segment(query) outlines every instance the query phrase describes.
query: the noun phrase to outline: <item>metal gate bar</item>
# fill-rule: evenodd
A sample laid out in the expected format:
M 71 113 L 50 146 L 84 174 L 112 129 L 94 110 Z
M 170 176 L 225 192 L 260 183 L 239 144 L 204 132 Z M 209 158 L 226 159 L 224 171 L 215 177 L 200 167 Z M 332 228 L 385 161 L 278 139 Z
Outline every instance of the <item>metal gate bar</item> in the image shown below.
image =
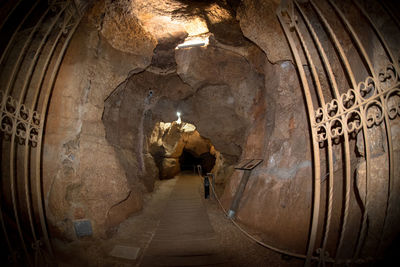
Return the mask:
M 390 163 L 389 170 L 389 182 L 388 191 L 387 204 L 385 208 L 385 214 L 381 236 L 379 248 L 377 251 L 378 253 L 382 244 L 385 227 L 389 209 L 392 201 L 391 199 L 394 181 L 394 177 L 393 146 L 392 141 L 391 130 L 388 115 L 389 114 L 385 113 L 385 121 L 387 136 L 387 140 L 389 147 L 389 165 Z M 394 66 L 394 68 L 399 69 L 398 61 L 396 62 L 395 58 L 387 42 L 378 28 L 369 16 L 367 12 L 357 0 L 353 0 L 353 2 L 358 8 L 362 12 L 363 16 L 367 19 L 370 25 L 376 34 L 390 61 Z M 380 98 L 381 103 L 385 103 L 382 95 Z M 356 254 L 356 258 L 358 256 L 359 250 Z
M 16 60 L 6 84 L 6 88 L 0 92 L 0 107 L 1 115 L 0 128 L 8 138 L 10 142 L 9 164 L 10 163 L 9 173 L 12 208 L 19 238 L 25 256 L 26 264 L 40 266 L 39 257 L 44 257 L 47 253 L 52 257 L 53 253 L 47 230 L 41 184 L 42 148 L 42 141 L 47 109 L 52 89 L 64 55 L 70 41 L 80 22 L 85 6 L 78 7 L 70 0 L 50 4 L 42 14 L 23 43 L 23 47 L 16 56 Z M 11 53 L 12 47 L 20 30 L 40 2 L 36 1 L 24 17 L 11 37 L 0 59 L 0 64 L 5 64 L 6 56 Z M 17 182 L 20 176 L 15 174 L 17 158 L 22 158 L 23 171 L 20 183 L 24 193 L 26 209 L 22 210 L 18 208 L 18 203 L 21 198 L 17 198 Z M 12 243 L 8 234 L 8 228 L 4 221 L 3 211 L 0 207 L 0 219 L 6 242 L 14 262 L 18 260 L 16 254 L 18 247 L 13 247 Z M 40 231 L 36 229 L 31 197 L 36 196 L 35 209 L 38 213 L 38 218 L 40 222 Z M 25 56 L 33 40 L 39 41 L 39 45 L 35 48 L 33 57 L 28 59 Z M 44 33 L 40 40 L 36 36 L 45 21 L 47 26 Z M 22 87 L 14 89 L 16 78 L 23 79 Z M 27 71 L 23 74 L 19 74 L 22 64 L 28 64 Z M 36 86 L 32 84 L 34 72 L 39 74 Z M 26 245 L 28 240 L 32 240 L 33 255 Z M 28 221 L 24 226 L 20 218 L 22 212 Z M 17 144 L 22 145 L 20 157 L 17 154 Z M 46 247 L 45 251 L 41 248 L 43 240 Z M 50 16 L 50 9 L 58 12 Z M 56 25 L 60 26 L 58 31 L 54 30 Z M 42 58 L 40 67 L 36 65 Z M 32 96 L 27 99 L 28 91 Z M 29 233 L 23 229 L 31 229 Z M 14 99 L 13 94 L 18 96 Z M 7 140 L 3 138 L 2 143 Z M 32 191 L 34 186 L 36 192 Z M 38 104 L 41 98 L 40 107 Z
M 29 140 L 28 135 L 30 135 L 30 130 L 32 126 L 30 124 L 32 118 L 28 111 L 26 114 L 27 122 L 25 130 L 25 137 L 24 141 L 25 145 L 24 162 L 24 176 L 25 194 L 28 216 L 33 238 L 35 243 L 37 242 L 36 232 L 35 231 L 31 207 L 31 200 L 30 196 L 31 194 L 29 186 L 29 160 L 28 156 L 29 150 Z M 54 27 L 58 21 L 61 15 L 65 10 L 67 6 L 66 6 L 60 10 L 60 11 L 53 20 L 47 31 L 41 41 L 38 47 L 32 60 L 29 68 L 27 72 L 19 98 L 19 103 L 23 103 L 25 99 L 26 93 L 34 71 L 34 68 L 37 63 L 40 54 L 48 38 Z M 21 104 L 20 109 L 26 111 L 26 106 Z M 35 108 L 33 107 L 27 110 L 32 110 Z
M 15 10 L 19 5 L 22 1 L 23 0 L 18 0 L 18 1 L 12 8 L 8 13 L 7 16 L 1 24 L 0 27 L 0 31 L 1 31 L 4 25 L 8 20 L 11 15 L 12 15 Z
M 17 35 L 17 34 L 22 26 L 25 22 L 26 20 L 31 14 L 35 9 L 36 7 L 40 2 L 41 1 L 36 1 L 36 2 L 29 11 L 24 17 L 16 29 L 14 33 L 10 39 L 5 49 L 0 58 L 0 64 L 2 64 L 4 59 L 8 52 L 8 51 L 13 43 L 14 40 Z
M 21 111 L 19 103 L 10 96 L 10 91 L 13 85 L 16 78 L 17 73 L 20 68 L 22 61 L 23 57 L 25 54 L 29 45 L 30 45 L 33 37 L 36 32 L 41 25 L 46 16 L 50 9 L 49 7 L 42 15 L 39 20 L 31 31 L 28 37 L 23 46 L 15 64 L 5 90 L 5 95 L 10 97 L 4 97 L 3 104 L 10 103 L 13 107 L 10 113 L 12 119 L 12 123 L 10 147 L 10 174 L 9 172 L 10 180 L 10 187 L 13 207 L 14 215 L 22 247 L 29 265 L 32 266 L 28 251 L 26 247 L 23 233 L 21 229 L 21 223 L 19 218 L 19 214 L 17 206 L 16 192 L 15 185 L 15 174 L 14 172 L 15 168 L 14 164 L 16 159 L 15 156 L 15 137 L 17 130 L 17 126 L 20 125 L 18 119 L 24 119 L 24 115 L 20 117 Z
M 399 103 L 390 103 L 390 99 L 399 96 L 399 62 L 394 57 L 384 37 L 362 6 L 357 1 L 352 0 L 353 5 L 357 7 L 369 23 L 381 45 L 388 57 L 389 63 L 384 71 L 378 74 L 373 67 L 372 62 L 363 44 L 355 30 L 334 1 L 330 0 L 324 1 L 330 5 L 348 33 L 361 59 L 367 63 L 366 70 L 370 75 L 363 81 L 357 84 L 352 68 L 339 40 L 323 13 L 313 0 L 301 5 L 296 0 L 283 2 L 277 11 L 277 15 L 289 44 L 299 73 L 310 121 L 310 128 L 312 139 L 314 176 L 313 201 L 311 223 L 306 255 L 306 266 L 310 265 L 316 251 L 319 255 L 319 265 L 333 260 L 326 249 L 330 229 L 334 197 L 334 170 L 333 153 L 334 140 L 339 140 L 344 146 L 344 159 L 345 181 L 344 204 L 342 208 L 342 217 L 338 244 L 334 251 L 336 263 L 363 262 L 359 257 L 368 235 L 367 221 L 373 219 L 369 217 L 370 200 L 368 196 L 368 183 L 371 178 L 371 162 L 370 139 L 367 130 L 384 122 L 387 155 L 389 159 L 388 170 L 388 189 L 381 239 L 378 246 L 381 247 L 386 222 L 393 196 L 394 168 L 394 159 L 390 120 L 395 119 L 399 114 Z M 349 217 L 352 179 L 351 172 L 350 134 L 354 136 L 360 132 L 363 138 L 365 165 L 365 191 L 362 199 L 360 228 L 355 243 L 352 258 L 340 259 L 344 241 L 348 235 Z M 315 13 L 317 20 L 322 26 L 338 56 L 345 74 L 349 79 L 351 88 L 341 94 L 330 63 L 325 50 L 310 20 L 304 10 L 303 6 L 310 6 Z M 320 149 L 326 149 L 328 159 L 325 163 L 328 169 L 329 181 L 327 196 L 327 209 L 323 224 L 325 228 L 322 234 L 322 244 L 321 248 L 316 249 L 317 233 L 321 223 L 317 220 L 320 214 L 321 190 L 321 177 L 320 170 L 321 166 Z M 311 55 L 310 48 L 317 52 L 331 90 L 322 90 L 317 68 Z M 304 69 L 301 54 L 305 57 L 314 86 L 310 86 Z M 325 103 L 323 92 L 331 92 L 333 99 L 329 102 Z M 306 41 L 304 33 L 311 36 L 312 43 Z M 299 27 L 300 23 L 305 25 L 305 31 Z M 373 113 L 374 108 L 378 108 L 378 114 Z M 317 102 L 313 102 L 313 96 L 317 96 Z
M 379 1 L 379 2 L 384 8 L 386 12 L 390 15 L 392 19 L 396 24 L 398 27 L 399 29 L 400 27 L 400 22 L 397 17 L 392 11 L 390 7 L 384 2 L 386 1 Z
M 321 255 L 325 255 L 326 244 L 330 227 L 332 209 L 333 201 L 333 163 L 332 140 L 328 138 L 328 144 L 329 176 L 328 209 L 327 218 L 325 230 L 324 235 L 324 239 L 321 251 L 319 252 Z M 350 190 L 350 159 L 347 155 L 349 154 L 349 142 L 348 133 L 344 132 L 345 147 L 346 177 L 346 191 L 345 210 L 345 214 L 341 237 L 343 236 L 343 232 L 345 231 L 348 213 Z M 306 55 L 307 60 L 312 71 L 312 75 L 317 87 L 317 95 L 322 95 L 322 91 L 317 72 L 314 64 L 312 60 L 305 41 L 303 36 L 297 24 L 293 24 L 295 29 Z M 326 106 L 325 102 L 326 101 L 320 100 L 320 106 Z M 316 233 L 312 238 L 314 244 L 316 237 Z M 342 237 L 339 242 L 339 249 L 342 242 Z M 299 6 L 297 2 L 295 2 L 297 8 L 299 9 Z M 308 253 L 311 253 L 313 250 L 309 249 Z M 316 224 L 314 227 L 318 226 Z
M 318 225 L 320 204 L 320 165 L 316 164 L 313 169 L 314 171 L 314 190 L 312 220 L 312 226 L 310 235 L 314 238 L 310 238 L 308 247 L 307 251 L 307 255 L 306 264 L 310 263 L 312 254 L 312 250 L 315 244 L 315 238 L 317 229 L 314 225 Z M 289 29 L 284 22 L 282 15 L 282 13 L 287 12 L 287 8 L 285 11 L 280 8 L 277 12 L 278 18 L 282 25 L 284 31 L 288 40 L 289 44 L 293 51 L 293 55 L 297 65 L 302 67 L 302 61 L 301 61 L 299 53 L 294 51 L 295 44 Z M 307 108 L 309 111 L 313 111 L 314 107 L 312 101 L 310 90 L 308 85 L 306 76 L 305 72 L 303 68 L 298 69 L 301 81 L 304 87 L 304 93 L 306 101 Z M 318 159 L 320 158 L 319 151 L 319 145 L 315 138 L 313 138 L 312 149 L 313 147 L 313 156 Z M 315 121 L 314 112 L 309 112 L 309 114 L 311 121 Z M 311 128 L 311 132 L 312 136 L 317 136 L 316 128 Z
M 351 164 L 348 131 L 342 131 L 344 136 L 345 156 L 345 179 L 346 183 L 345 188 L 346 192 L 345 195 L 345 203 L 343 211 L 344 216 L 343 217 L 342 225 L 339 237 L 339 242 L 336 250 L 336 254 L 339 255 L 343 245 L 345 233 L 347 226 L 349 211 L 351 187 Z M 321 11 L 313 1 L 310 1 L 311 5 L 318 15 L 320 20 L 327 31 L 333 43 L 339 54 L 341 60 L 350 79 L 352 88 L 357 88 L 357 84 L 351 67 L 343 48 L 333 30 L 323 15 Z M 369 181 L 370 167 L 370 153 L 368 133 L 366 125 L 363 120 L 362 129 L 366 159 L 366 181 Z M 327 106 L 327 113 L 331 111 L 329 109 L 338 106 L 338 113 L 343 113 L 345 108 L 341 100 L 350 100 L 352 96 L 348 96 L 346 95 L 344 99 L 340 98 L 338 101 L 334 101 L 331 107 Z M 332 122 L 328 127 L 324 129 L 327 133 L 329 135 L 333 125 Z M 325 139 L 333 139 L 342 133 L 338 132 L 332 136 Z M 341 122 L 347 121 L 344 113 L 340 118 Z M 323 116 L 324 111 L 321 107 L 319 111 L 320 116 Z M 332 141 L 328 141 L 328 148 L 332 145 Z M 367 197 L 367 187 L 366 189 L 365 198 Z M 363 109 L 361 106 L 360 110 L 363 114 Z M 334 188 L 329 188 L 332 193 Z M 321 252 L 325 253 L 324 247 Z M 329 162 L 330 166 L 334 162 Z M 364 215 L 366 219 L 366 215 Z
M 332 68 L 330 64 L 326 54 L 322 46 L 318 36 L 315 31 L 307 17 L 297 2 L 295 2 L 297 9 L 301 15 L 306 25 L 308 30 L 311 34 L 314 43 L 317 47 L 318 51 L 322 58 L 324 68 L 328 74 L 328 80 L 330 84 L 333 89 L 333 97 L 338 98 L 340 94 L 339 93 L 335 76 L 333 74 Z M 328 138 L 328 151 L 329 171 L 329 175 L 328 182 L 329 180 L 328 203 L 327 220 L 325 229 L 321 251 L 320 253 L 324 254 L 328 240 L 331 221 L 332 214 L 333 198 L 334 177 L 333 166 L 332 140 Z M 345 142 L 346 150 L 348 149 L 348 142 Z

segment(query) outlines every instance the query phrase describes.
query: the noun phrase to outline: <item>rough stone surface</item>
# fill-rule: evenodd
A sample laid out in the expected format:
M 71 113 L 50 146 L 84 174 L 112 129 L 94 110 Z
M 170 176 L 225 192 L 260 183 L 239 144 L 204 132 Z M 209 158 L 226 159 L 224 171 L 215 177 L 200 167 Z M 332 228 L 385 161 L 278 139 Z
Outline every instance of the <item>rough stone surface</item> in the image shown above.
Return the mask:
M 143 28 L 139 20 L 131 14 L 130 10 L 131 6 L 129 2 L 119 1 L 105 1 L 105 12 L 100 26 L 101 28 L 101 33 L 112 46 L 116 49 L 127 53 L 131 53 L 137 55 L 152 56 L 154 48 L 156 47 L 157 41 L 152 35 Z
M 237 18 L 240 22 L 240 26 L 244 35 L 255 43 L 266 53 L 269 60 L 274 63 L 284 60 L 291 60 L 292 58 L 290 50 L 278 20 L 277 20 L 275 12 L 277 9 L 280 1 L 276 0 L 271 1 L 255 0 L 243 0 L 240 5 L 237 12 Z
M 185 145 L 185 149 L 190 151 L 194 156 L 199 157 L 203 154 L 209 152 L 211 148 L 212 144 L 207 140 L 201 137 L 198 131 L 194 131 L 194 132 L 190 134 L 186 134 L 184 138 Z
M 143 201 L 143 197 L 141 191 L 135 192 L 129 191 L 128 196 L 119 203 L 116 204 L 109 209 L 107 214 L 107 218 L 106 222 L 107 228 L 111 228 L 117 226 L 123 221 L 127 219 L 130 215 L 142 209 Z
M 88 219 L 92 222 L 94 236 L 104 236 L 107 229 L 107 212 L 118 203 L 122 203 L 131 190 L 124 170 L 121 165 L 115 150 L 105 139 L 105 130 L 101 120 L 104 106 L 104 100 L 118 84 L 122 82 L 132 70 L 144 68 L 149 64 L 151 59 L 147 56 L 139 56 L 125 53 L 114 48 L 99 34 L 98 29 L 104 9 L 101 2 L 97 2 L 83 20 L 72 40 L 63 61 L 53 92 L 48 114 L 43 160 L 44 164 L 44 191 L 48 221 L 53 236 L 71 240 L 76 238 L 71 222 L 76 219 Z M 141 208 L 141 195 L 134 196 L 137 191 L 132 191 L 132 195 L 126 208 L 112 211 L 116 218 L 123 218 Z M 113 224 L 118 223 L 115 219 Z
M 172 178 L 180 172 L 180 167 L 179 158 L 163 158 L 160 165 L 160 177 L 161 179 L 165 179 Z
M 210 141 L 202 137 L 201 136 L 194 125 L 183 122 L 179 124 L 176 122 L 168 123 L 161 122 L 157 123 L 149 139 L 149 152 L 154 158 L 160 171 L 160 179 L 167 179 L 172 178 L 181 171 L 179 158 L 182 156 L 183 150 L 190 152 L 193 156 L 203 160 L 205 163 L 212 162 L 206 157 L 210 156 L 214 156 L 218 153 L 213 146 Z M 210 171 L 215 166 L 206 166 Z M 218 172 L 218 168 L 214 168 L 214 172 Z
M 153 155 L 160 154 L 175 157 L 181 149 L 175 149 L 177 136 L 173 134 L 165 136 L 172 139 L 171 145 L 151 147 L 145 139 L 150 137 L 156 123 L 162 121 L 167 122 L 176 120 L 176 113 L 178 109 L 182 112 L 183 120 L 195 124 L 202 136 L 210 140 L 224 158 L 225 166 L 230 165 L 239 157 L 245 136 L 246 129 L 253 119 L 251 111 L 253 103 L 258 103 L 257 97 L 263 85 L 263 78 L 257 71 L 254 64 L 243 56 L 220 48 L 210 46 L 205 48 L 195 48 L 176 50 L 177 66 L 180 76 L 173 74 L 159 74 L 146 71 L 133 75 L 121 85 L 107 98 L 103 118 L 106 128 L 107 140 L 125 155 L 119 157 L 122 164 L 127 171 L 128 179 L 134 181 L 134 177 L 138 172 L 141 180 L 147 175 L 141 154 L 146 152 L 149 148 Z M 210 70 L 215 65 L 224 66 L 216 77 Z M 191 62 L 185 61 L 185 55 L 192 58 Z M 247 73 L 246 77 L 241 77 L 239 73 Z M 222 134 L 216 130 L 224 128 Z M 129 156 L 135 153 L 140 156 L 135 157 Z M 195 152 L 201 155 L 203 151 Z M 183 83 L 181 76 L 187 83 Z M 163 134 L 159 131 L 156 135 Z
M 291 54 L 275 13 L 279 1 L 244 0 L 240 1 L 133 0 L 95 1 L 80 25 L 65 56 L 53 92 L 48 114 L 43 155 L 43 187 L 51 236 L 69 240 L 76 239 L 72 225 L 73 220 L 86 219 L 91 221 L 95 237 L 105 237 L 110 228 L 114 228 L 129 215 L 142 209 L 143 200 L 153 190 L 155 181 L 159 178 L 173 177 L 179 170 L 179 156 L 185 148 L 198 157 L 215 156 L 214 173 L 217 177 L 218 192 L 222 194 L 223 205 L 229 208 L 242 174 L 232 168 L 240 159 L 259 158 L 265 161 L 253 171 L 237 212 L 237 219 L 256 231 L 263 241 L 281 248 L 303 253 L 307 244 L 312 204 L 313 178 L 309 123 L 297 71 L 291 62 Z M 400 191 L 399 174 L 399 119 L 391 120 L 393 144 L 394 177 L 386 228 L 381 237 L 380 232 L 388 187 L 387 150 L 384 122 L 368 130 L 371 152 L 371 177 L 365 185 L 365 155 L 361 133 L 350 141 L 351 161 L 351 193 L 348 228 L 345 234 L 343 257 L 350 257 L 357 237 L 363 206 L 363 188 L 367 184 L 370 207 L 369 233 L 366 241 L 364 256 L 375 249 L 379 238 L 391 241 L 398 233 Z M 327 154 L 321 151 L 321 199 L 320 224 L 316 244 L 321 243 L 327 199 L 327 185 L 331 178 L 335 184 L 331 233 L 341 232 L 343 193 L 345 188 L 343 147 L 340 143 L 334 145 L 334 173 L 327 174 Z M 353 43 L 334 12 L 326 12 L 327 19 L 335 30 L 352 67 L 356 81 L 364 81 L 368 73 Z M 325 49 L 342 94 L 350 86 L 333 46 L 327 45 Z M 176 126 L 155 129 L 158 122 L 175 122 L 177 110 L 181 112 L 183 121 L 196 125 L 199 134 L 184 135 Z M 385 65 L 383 51 L 378 51 L 379 43 L 370 41 L 369 34 L 361 37 L 377 69 Z M 337 1 L 357 31 L 365 32 L 367 23 L 351 15 L 356 8 L 347 1 Z M 194 37 L 208 38 L 209 44 L 204 46 L 176 49 L 177 45 Z M 389 27 L 386 18 L 376 21 L 389 37 L 391 47 L 399 35 Z M 327 246 L 328 250 L 334 252 L 338 241 L 338 235 L 331 234 Z M 329 40 L 322 27 L 315 28 L 323 44 Z M 306 75 L 312 90 L 313 86 L 309 66 L 303 65 Z M 317 4 L 326 11 L 332 11 L 329 3 L 323 2 Z M 321 79 L 325 94 L 329 94 L 326 79 Z M 317 54 L 312 48 L 311 57 L 317 59 Z M 315 64 L 321 70 L 320 61 Z M 326 75 L 319 69 L 320 76 Z
M 268 63 L 265 66 L 266 81 L 265 90 L 259 97 L 260 101 L 257 107 L 255 121 L 250 130 L 241 158 L 259 158 L 264 160 L 262 164 L 253 171 L 248 184 L 241 200 L 237 216 L 239 220 L 261 231 L 266 242 L 272 244 L 280 244 L 282 248 L 293 250 L 305 249 L 305 242 L 307 238 L 309 222 L 311 199 L 311 158 L 308 133 L 308 127 L 306 123 L 306 115 L 301 90 L 298 85 L 297 76 L 291 63 L 286 61 L 279 64 L 272 65 Z M 225 207 L 229 208 L 234 194 L 241 178 L 242 172 L 236 170 L 225 188 L 222 198 Z M 275 229 L 285 229 L 280 231 Z

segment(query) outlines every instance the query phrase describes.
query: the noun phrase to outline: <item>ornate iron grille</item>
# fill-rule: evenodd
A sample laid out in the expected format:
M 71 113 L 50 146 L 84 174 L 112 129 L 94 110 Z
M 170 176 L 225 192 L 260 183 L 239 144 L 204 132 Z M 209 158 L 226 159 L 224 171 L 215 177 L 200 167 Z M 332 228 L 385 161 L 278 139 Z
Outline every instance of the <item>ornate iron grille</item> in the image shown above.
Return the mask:
M 41 266 L 51 264 L 53 253 L 47 230 L 41 183 L 42 173 L 42 145 L 48 105 L 51 93 L 63 56 L 74 33 L 81 19 L 81 15 L 85 6 L 74 1 L 18 1 L 11 9 L 6 18 L 0 23 L 0 31 L 2 35 L 3 49 L 0 59 L 0 108 L 1 150 L 0 225 L 3 236 L 0 243 L 8 248 L 8 260 L 10 264 L 29 266 Z M 8 35 L 8 42 L 6 36 L 8 31 L 12 33 Z
M 398 145 L 399 141 L 393 126 L 398 127 L 400 111 L 399 47 L 378 22 L 383 21 L 392 21 L 389 27 L 399 36 L 400 24 L 392 12 L 389 1 L 335 1 L 331 0 L 298 2 L 298 1 L 283 1 L 276 13 L 288 41 L 300 77 L 309 118 L 313 152 L 313 199 L 311 223 L 307 250 L 304 256 L 307 267 L 315 260 L 324 265 L 328 262 L 341 264 L 363 262 L 377 258 L 385 247 L 384 239 L 399 229 L 392 224 L 399 220 L 399 215 L 394 208 L 400 192 L 394 187 L 399 183 L 398 156 Z M 385 195 L 372 200 L 374 189 L 370 185 L 379 185 L 386 191 Z M 384 212 L 378 214 L 374 203 L 384 203 L 381 208 Z M 382 148 L 376 157 L 376 142 L 382 142 Z M 379 157 L 383 159 L 383 165 L 377 167 Z M 383 174 L 377 174 L 376 168 L 383 170 Z M 364 251 L 372 248 L 376 249 L 374 253 Z

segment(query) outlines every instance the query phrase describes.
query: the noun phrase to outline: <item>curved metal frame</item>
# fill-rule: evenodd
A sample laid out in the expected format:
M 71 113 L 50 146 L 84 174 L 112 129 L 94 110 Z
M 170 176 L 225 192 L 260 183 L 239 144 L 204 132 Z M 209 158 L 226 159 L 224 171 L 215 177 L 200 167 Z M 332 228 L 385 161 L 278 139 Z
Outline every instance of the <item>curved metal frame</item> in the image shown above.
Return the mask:
M 74 2 L 69 0 L 54 2 L 44 11 L 24 41 L 23 46 L 17 55 L 16 60 L 10 60 L 14 65 L 6 83 L 6 87 L 0 93 L 0 129 L 6 137 L 2 142 L 10 142 L 9 160 L 10 166 L 9 171 L 11 200 L 13 209 L 14 220 L 20 240 L 19 246 L 9 238 L 7 225 L 4 220 L 4 211 L 0 210 L 1 225 L 12 260 L 17 262 L 16 252 L 22 247 L 25 256 L 21 260 L 30 266 L 40 266 L 39 258 L 49 254 L 52 259 L 53 252 L 47 229 L 45 212 L 42 193 L 42 150 L 43 132 L 45 127 L 46 115 L 52 89 L 64 55 L 71 39 L 79 24 L 82 17 L 84 6 L 79 10 Z M 0 67 L 10 63 L 6 59 L 10 54 L 22 27 L 39 6 L 40 1 L 35 1 L 10 38 L 8 43 L 0 58 Z M 17 151 L 18 145 L 21 145 L 21 155 L 23 170 L 21 175 L 17 175 L 16 170 Z M 19 184 L 23 185 L 23 196 L 16 196 Z M 15 82 L 18 78 L 23 81 L 21 88 L 16 87 Z M 34 49 L 33 58 L 26 57 L 27 51 Z M 24 200 L 27 209 L 21 209 L 19 203 Z M 28 219 L 26 225 L 20 220 L 21 216 Z M 31 83 L 34 75 L 38 80 L 37 84 Z M 40 230 L 35 226 L 37 218 L 40 222 Z M 33 40 L 41 41 L 33 48 Z M 29 66 L 26 71 L 21 71 L 23 65 Z M 32 203 L 33 195 L 36 199 L 36 204 Z M 31 246 L 27 246 L 28 240 L 32 240 Z M 37 32 L 43 32 L 43 35 L 38 35 Z M 56 11 L 54 15 L 49 10 Z M 39 214 L 33 214 L 34 209 Z M 45 248 L 41 246 L 45 243 Z
M 388 163 L 388 195 L 386 201 L 386 208 L 382 230 L 382 237 L 385 231 L 386 221 L 393 196 L 394 165 L 393 144 L 391 132 L 391 121 L 400 115 L 400 92 L 399 65 L 400 59 L 394 57 L 383 34 L 374 23 L 366 10 L 356 0 L 352 0 L 354 6 L 360 10 L 375 34 L 387 56 L 388 63 L 385 69 L 378 73 L 374 68 L 371 60 L 357 32 L 335 2 L 331 0 L 325 0 L 344 27 L 336 30 L 343 30 L 347 32 L 360 57 L 366 64 L 366 71 L 371 75 L 357 84 L 351 65 L 343 47 L 320 7 L 312 0 L 307 4 L 314 12 L 316 20 L 320 23 L 334 48 L 343 67 L 343 71 L 349 79 L 351 89 L 340 92 L 335 76 L 324 45 L 317 34 L 313 24 L 301 5 L 295 0 L 282 4 L 277 11 L 277 16 L 283 29 L 299 72 L 309 118 L 313 150 L 314 184 L 311 226 L 307 248 L 305 265 L 310 266 L 315 253 L 319 254 L 319 265 L 328 262 L 343 263 L 360 262 L 365 261 L 359 257 L 368 234 L 367 223 L 371 218 L 369 214 L 370 201 L 368 195 L 368 183 L 371 178 L 371 163 L 370 138 L 367 130 L 382 123 L 385 127 Z M 341 259 L 340 256 L 347 233 L 351 195 L 352 175 L 351 170 L 350 135 L 362 134 L 364 147 L 364 158 L 366 167 L 365 194 L 363 198 L 362 219 L 352 258 Z M 345 189 L 341 225 L 337 247 L 331 254 L 336 254 L 336 258 L 331 258 L 326 247 L 329 236 L 334 196 L 334 176 L 333 147 L 338 139 L 344 146 Z M 323 224 L 319 222 L 321 201 L 320 165 L 323 163 L 319 153 L 320 149 L 327 149 L 328 159 L 326 163 L 329 176 L 327 212 Z M 330 88 L 322 91 L 319 75 L 317 68 L 325 72 Z M 325 226 L 322 237 L 322 247 L 317 246 L 317 233 L 321 226 Z M 321 67 L 315 64 L 309 50 L 313 49 L 320 59 Z M 325 103 L 323 92 L 331 92 L 331 101 Z M 308 80 L 304 68 L 306 64 L 310 69 L 311 76 Z M 305 42 L 304 34 L 311 36 L 312 42 Z M 317 98 L 318 102 L 313 102 L 313 95 Z M 302 61 L 302 54 L 307 62 Z M 310 85 L 313 81 L 314 87 Z
M 388 190 L 382 230 L 382 237 L 385 232 L 387 217 L 393 204 L 394 161 L 393 142 L 391 134 L 391 121 L 400 116 L 400 95 L 399 60 L 391 50 L 385 37 L 363 6 L 356 0 L 350 0 L 365 18 L 387 56 L 388 64 L 383 71 L 377 72 L 374 68 L 373 63 L 360 37 L 335 1 L 325 0 L 332 8 L 332 14 L 343 24 L 343 29 L 333 29 L 320 5 L 311 0 L 306 4 L 315 16 L 313 21 L 303 5 L 294 0 L 284 1 L 277 11 L 277 16 L 288 42 L 297 66 L 309 116 L 313 158 L 313 200 L 309 238 L 305 254 L 291 253 L 265 245 L 280 252 L 305 259 L 306 266 L 310 266 L 312 260 L 317 260 L 323 265 L 327 262 L 341 263 L 361 262 L 360 255 L 368 235 L 368 220 L 374 219 L 369 215 L 370 201 L 368 195 L 368 183 L 371 179 L 371 153 L 369 129 L 378 125 L 384 126 L 387 147 L 388 165 Z M 47 110 L 53 86 L 64 55 L 71 39 L 80 22 L 82 9 L 77 7 L 74 1 L 55 1 L 41 16 L 26 38 L 14 64 L 6 86 L 0 93 L 0 129 L 10 140 L 9 164 L 10 188 L 13 214 L 20 242 L 28 265 L 38 265 L 37 256 L 44 252 L 40 245 L 44 242 L 46 246 L 45 252 L 52 255 L 52 248 L 48 234 L 41 185 L 42 146 Z M 356 134 L 363 140 L 365 167 L 365 194 L 362 200 L 362 212 L 359 233 L 356 241 L 352 258 L 341 259 L 340 255 L 347 237 L 351 199 L 352 169 L 352 155 L 350 148 L 350 136 Z M 342 214 L 337 246 L 333 251 L 328 251 L 327 244 L 331 237 L 331 231 L 334 196 L 335 180 L 342 178 L 334 175 L 334 149 L 338 139 L 343 145 L 344 155 L 344 203 L 340 210 Z M 371 75 L 358 83 L 351 65 L 337 34 L 337 30 L 345 30 L 362 60 L 367 63 L 365 70 Z M 335 50 L 351 89 L 341 91 L 325 46 L 317 34 L 314 21 L 318 21 L 329 39 L 330 43 Z M 40 1 L 36 1 L 16 29 L 0 58 L 0 65 L 4 65 L 22 27 L 38 6 Z M 42 25 L 47 19 L 51 22 L 43 35 L 32 59 L 28 60 L 28 70 L 21 74 L 21 66 L 27 60 L 25 56 Z M 321 172 L 321 163 L 326 165 L 329 177 L 326 211 L 323 222 L 319 218 L 322 211 Z M 3 212 L 0 207 L 0 221 L 11 256 L 15 260 L 15 245 L 8 235 Z M 23 146 L 23 172 L 21 181 L 15 171 L 18 144 Z M 19 208 L 17 194 L 18 182 L 23 184 L 26 212 Z M 380 3 L 398 26 L 398 21 L 386 4 Z M 324 88 L 319 77 L 324 71 L 329 88 Z M 22 225 L 21 215 L 28 217 L 28 233 Z M 23 75 L 23 88 L 15 88 L 15 81 Z M 31 83 L 34 72 L 39 73 L 39 81 L 36 86 Z M 33 257 L 26 243 L 30 238 L 35 252 Z M 327 150 L 327 161 L 323 163 L 321 156 L 323 148 Z M 317 234 L 323 228 L 321 242 L 319 247 Z M 50 15 L 50 9 L 58 9 L 58 14 Z M 37 62 L 43 58 L 41 68 L 37 69 Z M 305 64 L 310 68 L 310 76 L 304 69 Z M 40 230 L 35 225 L 36 218 L 40 221 Z M 32 92 L 32 98 L 27 99 L 27 91 Z M 32 203 L 32 195 L 36 196 L 36 203 Z M 319 59 L 313 58 L 312 52 L 318 55 Z M 33 212 L 34 208 L 38 211 L 37 217 Z M 321 66 L 317 65 L 317 60 L 321 61 Z M 59 23 L 59 30 L 54 30 Z M 48 51 L 43 55 L 46 46 Z M 1 142 L 9 142 L 5 138 Z

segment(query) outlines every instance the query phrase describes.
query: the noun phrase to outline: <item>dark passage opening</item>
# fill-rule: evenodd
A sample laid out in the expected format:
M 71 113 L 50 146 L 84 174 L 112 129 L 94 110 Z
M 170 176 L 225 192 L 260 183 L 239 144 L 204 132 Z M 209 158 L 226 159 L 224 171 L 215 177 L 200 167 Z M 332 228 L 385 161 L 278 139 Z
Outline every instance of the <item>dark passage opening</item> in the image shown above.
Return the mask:
M 213 155 L 208 152 L 202 154 L 198 157 L 188 150 L 184 149 L 179 159 L 180 167 L 181 171 L 188 170 L 189 170 L 193 171 L 193 166 L 201 165 L 202 167 L 203 174 L 210 172 L 213 168 L 215 164 L 216 159 Z

